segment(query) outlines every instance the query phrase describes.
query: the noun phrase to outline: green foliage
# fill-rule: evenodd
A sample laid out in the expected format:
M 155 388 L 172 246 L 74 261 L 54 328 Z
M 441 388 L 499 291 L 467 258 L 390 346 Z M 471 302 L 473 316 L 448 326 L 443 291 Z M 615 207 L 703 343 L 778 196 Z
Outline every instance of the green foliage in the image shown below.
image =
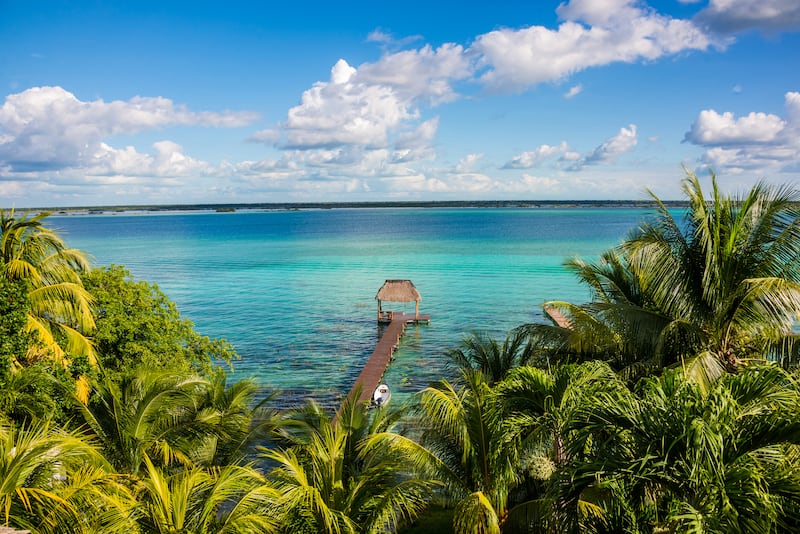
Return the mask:
M 141 368 L 135 375 L 126 375 L 117 382 L 106 376 L 95 389 L 88 406 L 78 404 L 82 420 L 100 444 L 107 459 L 120 472 L 139 475 L 147 461 L 160 468 L 174 470 L 195 466 L 204 467 L 244 463 L 254 454 L 256 444 L 265 441 L 277 425 L 275 413 L 258 405 L 255 399 L 257 389 L 251 381 L 243 381 L 228 385 L 224 373 L 220 372 L 211 379 L 184 372 L 166 372 Z
M 108 465 L 98 451 L 79 434 L 67 432 L 40 421 L 17 429 L 4 424 L 0 426 L 0 508 L 4 524 L 45 534 L 95 532 L 113 533 L 130 532 L 134 525 L 131 520 L 132 496 L 126 487 L 107 469 Z
M 42 362 L 31 366 L 12 369 L 0 384 L 0 413 L 16 424 L 23 424 L 37 420 L 46 420 L 51 419 L 61 423 L 64 419 L 64 414 L 71 402 L 67 400 L 69 396 L 69 386 L 65 387 L 59 379 L 54 376 L 54 369 Z M 63 369 L 57 367 L 55 375 L 64 375 Z M 68 382 L 65 376 L 63 382 Z
M 94 391 L 89 405 L 82 407 L 83 416 L 86 423 L 102 445 L 105 455 L 118 471 L 137 475 L 145 464 L 146 456 L 150 456 L 163 466 L 190 465 L 193 447 L 201 443 L 204 435 L 210 431 L 209 427 L 199 415 L 201 410 L 199 399 L 202 389 L 207 386 L 207 380 L 196 375 L 141 370 L 136 376 L 127 377 L 118 383 L 108 378 Z
M 502 345 L 495 339 L 482 332 L 474 332 L 469 336 L 465 337 L 458 348 L 447 351 L 447 355 L 460 371 L 479 372 L 483 374 L 491 384 L 501 381 L 511 370 L 527 362 L 531 356 L 532 347 L 528 342 L 527 332 L 523 329 L 519 329 L 512 332 L 507 336 Z
M 93 339 L 105 371 L 108 375 L 117 375 L 135 371 L 139 367 L 167 370 L 211 372 L 216 361 L 230 362 L 238 357 L 230 344 L 223 340 L 210 339 L 197 333 L 189 320 L 182 318 L 175 304 L 154 284 L 134 280 L 129 272 L 123 266 L 113 266 L 95 269 L 83 275 L 83 283 L 95 300 L 96 330 Z
M 454 528 L 456 532 L 496 532 L 499 523 L 508 510 L 509 496 L 517 484 L 516 464 L 519 460 L 519 443 L 508 438 L 502 423 L 502 413 L 496 389 L 489 383 L 482 372 L 466 368 L 457 386 L 444 379 L 419 393 L 416 400 L 416 422 L 420 436 L 419 443 L 396 440 L 395 446 L 402 449 L 415 466 L 442 484 L 441 504 L 455 505 Z
M 425 506 L 432 487 L 430 482 L 413 471 L 405 450 L 394 446 L 395 440 L 404 438 L 390 430 L 399 415 L 382 408 L 368 413 L 365 405 L 356 402 L 353 398 L 345 400 L 334 421 L 312 401 L 304 408 L 287 414 L 284 437 L 287 446 L 264 451 L 264 457 L 275 464 L 266 477 L 278 495 L 275 512 L 281 525 L 280 533 L 375 533 L 394 532 L 398 527 L 414 518 Z
M 737 373 L 723 376 L 706 392 L 680 370 L 670 370 L 661 377 L 643 380 L 635 391 L 623 390 L 599 393 L 585 408 L 585 420 L 575 427 L 581 444 L 591 443 L 591 452 L 562 472 L 561 497 L 572 502 L 582 498 L 593 501 L 603 512 L 595 519 L 580 518 L 586 530 L 616 531 L 647 532 L 654 527 L 665 531 L 736 532 L 787 532 L 796 529 L 800 502 L 800 456 L 797 445 L 800 434 L 800 387 L 787 373 L 774 365 L 754 365 Z
M 453 534 L 453 510 L 436 506 L 431 506 L 409 527 L 400 530 L 400 534 Z
M 21 360 L 26 353 L 31 341 L 30 334 L 25 331 L 27 316 L 30 306 L 27 298 L 28 290 L 27 286 L 23 281 L 9 280 L 0 276 L 0 389 L 10 373 L 12 363 Z
M 138 519 L 143 532 L 164 533 L 221 534 L 268 533 L 277 532 L 276 520 L 271 513 L 271 504 L 277 497 L 275 491 L 266 484 L 262 475 L 250 467 L 231 465 L 220 468 L 204 469 L 193 467 L 171 475 L 157 468 L 145 457 L 147 476 L 143 479 L 141 496 L 143 512 Z
M 86 336 L 91 333 L 94 324 L 90 308 L 91 298 L 81 284 L 80 273 L 89 269 L 88 259 L 80 251 L 68 248 L 55 231 L 45 226 L 43 222 L 49 214 L 43 213 L 31 217 L 27 214 L 16 218 L 14 211 L 0 211 L 0 277 L 8 281 L 23 281 L 27 283 L 29 308 L 27 316 L 26 328 L 35 338 L 36 344 L 29 347 L 28 356 L 33 360 L 48 356 L 60 364 L 71 355 L 83 355 L 94 359 L 93 347 Z
M 549 358 L 572 361 L 599 358 L 607 361 L 633 379 L 682 362 L 692 369 L 697 380 L 706 384 L 726 370 L 731 371 L 751 359 L 773 359 L 788 365 L 797 364 L 797 334 L 791 331 L 800 311 L 800 192 L 789 187 L 770 187 L 760 182 L 741 198 L 722 195 L 712 174 L 712 193 L 707 199 L 696 176 L 689 172 L 682 185 L 689 204 L 683 221 L 677 221 L 666 205 L 653 195 L 658 207 L 656 216 L 632 231 L 623 243 L 592 264 L 575 258 L 566 265 L 592 290 L 594 302 L 583 306 L 554 303 L 570 320 L 568 328 L 534 324 L 527 327 Z
M 74 356 L 67 370 L 62 365 L 47 359 L 32 363 L 25 360 L 35 336 L 26 330 L 29 310 L 28 299 L 28 285 L 25 281 L 0 279 L 0 413 L 16 424 L 22 424 L 38 419 L 62 422 L 71 414 L 72 397 L 75 381 L 79 376 L 91 373 L 91 365 L 87 356 Z M 19 362 L 27 362 L 24 367 Z

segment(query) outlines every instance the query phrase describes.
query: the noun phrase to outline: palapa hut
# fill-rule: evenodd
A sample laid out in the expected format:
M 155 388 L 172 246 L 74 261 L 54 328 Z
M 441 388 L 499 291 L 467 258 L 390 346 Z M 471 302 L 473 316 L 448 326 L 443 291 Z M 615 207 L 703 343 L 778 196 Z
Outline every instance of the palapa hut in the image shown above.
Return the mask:
M 410 280 L 386 280 L 377 293 L 375 298 L 378 302 L 378 320 L 383 322 L 390 321 L 392 312 L 387 312 L 385 315 L 382 309 L 382 302 L 386 301 L 391 302 L 400 302 L 402 303 L 415 302 L 415 317 L 419 317 L 419 303 L 422 298 L 419 292 Z

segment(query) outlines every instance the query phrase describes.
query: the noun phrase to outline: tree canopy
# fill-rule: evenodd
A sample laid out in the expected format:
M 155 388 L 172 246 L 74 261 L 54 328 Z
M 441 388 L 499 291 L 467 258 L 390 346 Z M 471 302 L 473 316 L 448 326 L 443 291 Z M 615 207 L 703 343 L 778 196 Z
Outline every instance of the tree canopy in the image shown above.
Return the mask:
M 112 265 L 94 269 L 82 275 L 83 284 L 94 299 L 95 320 L 96 324 L 93 340 L 105 372 L 111 374 L 135 373 L 138 368 L 155 368 L 187 371 L 191 370 L 210 372 L 218 362 L 230 362 L 238 357 L 230 344 L 223 340 L 211 339 L 196 332 L 192 323 L 181 315 L 176 305 L 155 284 L 135 280 L 129 271 L 122 266 Z

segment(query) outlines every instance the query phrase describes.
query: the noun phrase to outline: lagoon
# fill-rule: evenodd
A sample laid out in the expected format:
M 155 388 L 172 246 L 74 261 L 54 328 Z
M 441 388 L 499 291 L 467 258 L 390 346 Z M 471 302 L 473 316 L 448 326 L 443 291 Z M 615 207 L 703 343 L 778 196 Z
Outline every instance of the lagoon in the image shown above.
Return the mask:
M 265 390 L 280 390 L 287 405 L 310 395 L 329 403 L 347 392 L 378 339 L 375 295 L 385 279 L 410 278 L 423 296 L 419 311 L 432 315 L 431 324 L 408 328 L 385 379 L 400 397 L 415 392 L 447 372 L 443 353 L 475 329 L 501 338 L 514 326 L 543 319 L 541 304 L 552 299 L 583 303 L 590 295 L 561 264 L 574 254 L 591 259 L 620 242 L 626 234 L 653 211 L 640 208 L 569 208 L 360 208 L 305 210 L 115 214 L 52 216 L 48 222 L 59 230 L 69 245 L 89 253 L 95 265 L 124 264 L 137 279 L 156 283 L 204 335 L 227 338 L 243 358 L 235 363 L 234 378 L 254 377 Z M 403 304 L 385 307 L 403 310 Z

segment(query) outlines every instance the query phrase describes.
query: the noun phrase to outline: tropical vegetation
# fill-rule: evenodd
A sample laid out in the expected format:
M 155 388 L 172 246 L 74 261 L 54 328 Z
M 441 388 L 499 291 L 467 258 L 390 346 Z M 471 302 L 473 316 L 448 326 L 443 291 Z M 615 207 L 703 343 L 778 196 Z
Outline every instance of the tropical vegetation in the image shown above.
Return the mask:
M 229 343 L 201 336 L 157 286 L 135 279 L 121 265 L 90 269 L 85 254 L 68 248 L 42 215 L 1 213 L 0 254 L 0 524 L 37 533 L 336 533 L 423 532 L 430 513 L 456 533 L 577 532 L 783 533 L 800 531 L 800 394 L 797 321 L 800 317 L 800 199 L 796 190 L 759 184 L 743 197 L 723 196 L 713 175 L 711 197 L 706 199 L 696 176 L 689 174 L 683 182 L 686 210 L 669 209 L 654 195 L 657 213 L 597 260 L 569 259 L 565 264 L 593 293 L 590 303 L 549 302 L 544 306 L 560 311 L 565 321 L 518 326 L 501 341 L 477 331 L 447 352 L 451 364 L 446 376 L 417 393 L 406 405 L 372 408 L 348 398 L 335 408 L 314 403 L 283 409 L 251 380 L 229 381 L 226 370 L 237 357 Z

